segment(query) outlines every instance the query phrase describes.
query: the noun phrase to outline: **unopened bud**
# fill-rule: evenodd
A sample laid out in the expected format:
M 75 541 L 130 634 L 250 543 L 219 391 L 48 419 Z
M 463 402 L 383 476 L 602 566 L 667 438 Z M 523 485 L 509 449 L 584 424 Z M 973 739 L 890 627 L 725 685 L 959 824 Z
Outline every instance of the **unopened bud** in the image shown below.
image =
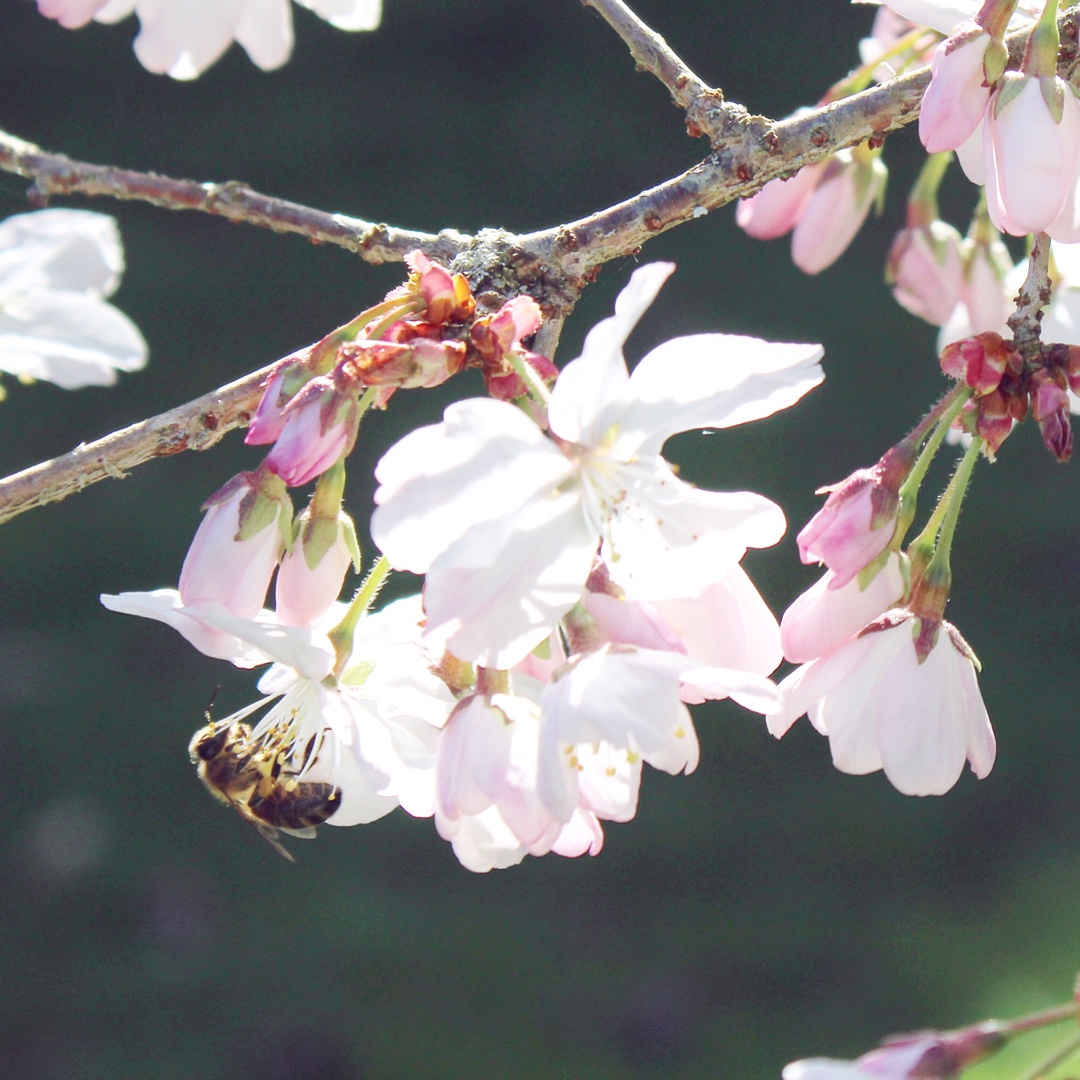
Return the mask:
M 1039 425 L 1044 444 L 1060 463 L 1067 463 L 1071 457 L 1072 447 L 1071 417 L 1067 391 L 1045 370 L 1036 373 L 1032 381 L 1031 400 L 1032 416 Z
M 942 350 L 939 362 L 944 373 L 965 383 L 978 395 L 984 395 L 996 390 L 1009 366 L 1012 353 L 1000 335 L 994 332 L 985 332 L 972 337 L 951 343 Z

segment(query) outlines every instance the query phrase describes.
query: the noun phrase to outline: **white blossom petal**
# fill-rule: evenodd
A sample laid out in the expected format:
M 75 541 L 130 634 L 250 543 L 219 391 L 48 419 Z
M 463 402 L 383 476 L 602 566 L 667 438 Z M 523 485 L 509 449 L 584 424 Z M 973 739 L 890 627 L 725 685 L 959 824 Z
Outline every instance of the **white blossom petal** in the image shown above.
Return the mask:
M 572 492 L 542 499 L 536 498 L 509 517 L 475 527 L 434 561 L 427 576 L 424 595 L 429 634 L 444 638 L 447 647 L 458 657 L 491 667 L 508 668 L 519 662 L 548 636 L 559 620 L 580 597 L 596 551 L 597 539 L 584 517 L 579 496 Z
M 371 519 L 372 538 L 396 568 L 425 574 L 436 557 L 476 524 L 515 514 L 523 504 L 553 495 L 571 474 L 571 464 L 531 420 L 511 404 L 487 399 L 471 399 L 449 406 L 442 423 L 416 429 L 390 448 L 377 465 L 375 475 L 380 484 L 375 496 L 377 507 Z
M 759 419 L 789 407 L 825 378 L 819 362 L 824 352 L 820 345 L 773 343 L 750 337 L 720 334 L 703 334 L 670 339 L 651 351 L 638 364 L 630 377 L 629 402 L 619 421 L 618 453 L 658 454 L 670 435 L 696 429 L 729 427 Z
M 115 307 L 91 295 L 55 291 L 27 293 L 0 305 L 0 369 L 19 376 L 47 380 L 68 389 L 91 385 L 110 385 L 115 382 L 117 370 L 134 371 L 145 365 L 147 354 L 146 344 L 136 326 Z
M 559 374 L 548 406 L 548 419 L 553 432 L 569 442 L 591 446 L 599 445 L 626 408 L 629 379 L 621 347 L 674 268 L 672 263 L 651 263 L 637 269 L 616 300 L 615 315 L 596 324 L 587 335 L 581 356 L 568 364 Z
M 290 58 L 294 43 L 291 5 L 288 0 L 246 0 L 242 13 L 235 27 L 234 38 L 245 50 L 252 61 L 264 71 L 276 70 Z
M 376 29 L 380 24 L 382 12 L 382 0 L 296 0 L 300 5 L 314 11 L 317 15 L 338 29 L 349 31 L 370 31 Z
M 214 658 L 227 660 L 241 668 L 250 668 L 267 662 L 266 654 L 234 635 L 220 630 L 210 624 L 205 616 L 215 614 L 203 605 L 184 606 L 177 589 L 160 589 L 149 592 L 127 592 L 115 595 L 101 594 L 100 601 L 107 608 L 114 611 L 150 618 L 171 626 L 203 654 Z M 272 613 L 266 612 L 266 617 L 273 618 Z

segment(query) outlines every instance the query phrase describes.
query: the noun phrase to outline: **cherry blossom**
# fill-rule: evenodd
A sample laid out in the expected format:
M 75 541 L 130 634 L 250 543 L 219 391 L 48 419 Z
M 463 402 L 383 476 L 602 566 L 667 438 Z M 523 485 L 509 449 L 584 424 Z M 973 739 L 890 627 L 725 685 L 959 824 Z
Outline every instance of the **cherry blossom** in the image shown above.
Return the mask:
M 677 432 L 703 427 L 724 427 L 760 418 L 790 405 L 822 379 L 819 346 L 772 344 L 749 338 L 710 334 L 674 339 L 651 351 L 629 375 L 620 347 L 673 268 L 669 263 L 640 267 L 616 303 L 616 314 L 590 330 L 581 357 L 565 366 L 553 388 L 548 409 L 549 435 L 513 405 L 494 400 L 469 400 L 449 406 L 442 423 L 413 431 L 380 460 L 371 535 L 396 568 L 426 574 L 425 599 L 429 632 L 447 634 L 446 645 L 456 656 L 492 667 L 510 668 L 540 643 L 581 596 L 599 543 L 607 563 L 648 578 L 650 564 L 676 551 L 681 569 L 699 579 L 703 563 L 718 577 L 740 560 L 747 547 L 775 544 L 785 527 L 781 510 L 759 494 L 704 492 L 680 481 L 659 454 L 667 437 Z
M 956 149 L 969 138 L 983 119 L 990 96 L 990 89 L 984 68 L 987 51 L 994 39 L 977 21 L 961 23 L 936 49 L 932 63 L 932 80 L 923 97 L 919 119 L 920 139 L 929 153 Z
M 22 378 L 47 380 L 67 389 L 115 383 L 117 371 L 133 371 L 145 366 L 148 346 L 131 320 L 104 299 L 116 291 L 125 265 L 116 221 L 108 216 L 83 210 L 50 209 L 13 216 L 0 223 L 0 370 Z
M 342 660 L 326 633 L 345 615 L 345 605 L 333 604 L 315 627 L 283 626 L 271 612 L 262 611 L 253 619 L 238 618 L 219 607 L 174 605 L 169 622 L 179 630 L 183 619 L 217 630 L 220 640 L 235 642 L 234 654 L 209 653 L 243 667 L 272 664 L 257 685 L 263 697 L 226 719 L 241 721 L 260 709 L 267 710 L 252 730 L 255 738 L 286 732 L 298 758 L 309 758 L 302 772 L 308 780 L 330 782 L 342 790 L 342 806 L 329 821 L 336 825 L 367 823 L 401 806 L 413 816 L 431 816 L 434 811 L 434 769 L 437 740 L 454 701 L 446 688 L 429 670 L 430 660 L 419 647 L 419 624 L 423 616 L 418 596 L 402 599 L 360 618 L 349 655 Z M 166 613 L 169 589 L 150 594 L 132 593 L 100 597 L 111 610 L 157 618 Z M 184 635 L 200 648 L 200 642 L 188 633 Z
M 272 70 L 287 62 L 293 47 L 292 10 L 288 0 L 38 0 L 39 12 L 70 29 L 84 25 L 92 18 L 101 23 L 114 23 L 134 13 L 140 18 L 140 31 L 134 42 L 135 53 L 146 70 L 178 79 L 194 79 L 215 62 L 235 39 L 262 70 Z M 296 0 L 339 29 L 352 31 L 377 29 L 381 18 L 381 0 Z
M 929 652 L 920 663 L 913 637 L 913 615 L 896 608 L 829 653 L 800 667 L 779 684 L 784 708 L 766 720 L 770 731 L 779 739 L 804 712 L 818 731 L 828 736 L 834 764 L 840 771 L 859 775 L 883 769 L 890 782 L 905 795 L 943 794 L 954 786 L 967 760 L 976 776 L 983 779 L 992 769 L 996 754 L 995 738 L 978 686 L 970 648 L 952 625 L 942 621 Z
M 185 605 L 200 603 L 217 604 L 243 618 L 253 617 L 263 606 L 270 580 L 284 549 L 285 539 L 283 524 L 287 525 L 292 512 L 283 491 L 272 491 L 274 480 L 263 473 L 244 473 L 237 476 L 206 502 L 204 517 L 186 555 L 179 579 L 179 592 Z
M 1055 233 L 1053 227 L 1074 189 L 1080 167 L 1080 104 L 1070 86 L 1058 77 L 1023 76 L 1012 73 L 1003 78 L 986 112 L 984 140 L 987 208 L 992 221 L 999 230 L 1015 235 L 1044 231 Z

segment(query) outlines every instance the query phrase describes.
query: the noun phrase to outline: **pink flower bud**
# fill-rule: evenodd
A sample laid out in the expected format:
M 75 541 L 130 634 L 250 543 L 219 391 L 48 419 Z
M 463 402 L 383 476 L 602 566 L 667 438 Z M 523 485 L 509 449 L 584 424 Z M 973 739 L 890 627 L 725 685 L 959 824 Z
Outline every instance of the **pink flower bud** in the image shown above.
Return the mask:
M 804 167 L 791 178 L 771 180 L 753 197 L 739 202 L 736 209 L 736 223 L 752 237 L 765 240 L 779 237 L 790 231 L 800 219 L 822 175 L 824 163 Z
M 207 501 L 205 514 L 186 555 L 179 579 L 179 593 L 184 606 L 202 603 L 220 604 L 239 618 L 251 618 L 262 608 L 271 577 L 285 545 L 279 523 L 285 505 L 253 484 L 258 474 L 241 473 Z
M 333 376 L 323 376 L 310 381 L 286 408 L 284 426 L 274 446 L 266 458 L 266 466 L 290 486 L 300 486 L 315 478 L 349 452 L 354 444 L 360 419 L 356 391 L 349 387 L 339 388 Z
M 1031 409 L 1033 417 L 1039 425 L 1044 444 L 1060 463 L 1067 463 L 1071 457 L 1072 443 L 1071 419 L 1067 391 L 1044 369 L 1035 375 L 1031 392 Z
M 986 169 L 986 195 L 988 212 L 997 229 L 1015 235 L 1044 231 L 1059 218 L 1075 185 L 1080 164 L 1080 106 L 1071 88 L 1058 77 L 1040 77 L 1006 74 L 996 91 L 987 112 L 984 150 Z
M 913 314 L 939 327 L 947 321 L 964 292 L 964 270 L 961 252 L 962 240 L 959 233 L 951 226 L 938 219 L 927 226 L 903 229 L 897 234 L 888 257 L 885 279 L 893 285 L 893 295 L 900 304 Z
M 1012 261 L 1005 244 L 998 238 L 988 243 L 976 242 L 970 254 L 966 271 L 966 285 L 964 299 L 969 314 L 971 334 L 975 334 L 990 330 L 1000 332 L 1006 328 L 1006 321 L 1011 309 L 1010 294 L 1005 285 L 1006 278 L 1012 268 Z
M 859 470 L 839 484 L 825 490 L 830 492 L 826 503 L 797 536 L 802 563 L 824 563 L 836 575 L 830 586 L 833 590 L 842 588 L 887 547 L 895 531 L 899 484 L 902 480 L 889 451 L 873 468 Z
M 1019 356 L 1007 347 L 999 334 L 990 331 L 970 338 L 951 343 L 945 347 L 940 356 L 940 365 L 945 374 L 964 382 L 980 396 L 997 389 L 1005 372 L 1010 366 L 1019 363 Z
M 794 229 L 792 240 L 792 258 L 796 266 L 806 274 L 816 274 L 830 266 L 846 249 L 863 223 L 873 203 L 884 187 L 887 171 L 879 155 L 875 153 L 868 161 L 865 155 L 855 156 L 847 149 L 836 154 L 828 165 Z
M 461 342 L 432 340 L 426 337 L 417 337 L 405 344 L 386 341 L 362 339 L 343 345 L 338 354 L 342 361 L 354 368 L 360 381 L 367 385 L 392 386 L 400 388 L 429 388 L 440 385 L 461 369 L 465 362 L 466 346 Z
M 285 422 L 284 410 L 288 403 L 310 377 L 310 373 L 305 361 L 309 350 L 304 349 L 303 354 L 285 358 L 276 365 L 267 380 L 263 394 L 244 440 L 247 445 L 262 445 L 272 443 L 278 438 Z
M 990 94 L 984 71 L 984 60 L 987 48 L 993 39 L 978 23 L 969 20 L 958 25 L 946 40 L 938 45 L 932 61 L 932 79 L 923 97 L 919 119 L 919 134 L 924 147 L 931 153 L 954 150 L 969 138 L 983 119 Z
M 354 528 L 351 518 L 341 511 L 335 519 L 312 516 L 309 509 L 300 517 L 298 533 L 291 549 L 282 559 L 275 585 L 276 613 L 282 623 L 297 626 L 311 626 L 338 598 L 348 569 L 358 555 Z

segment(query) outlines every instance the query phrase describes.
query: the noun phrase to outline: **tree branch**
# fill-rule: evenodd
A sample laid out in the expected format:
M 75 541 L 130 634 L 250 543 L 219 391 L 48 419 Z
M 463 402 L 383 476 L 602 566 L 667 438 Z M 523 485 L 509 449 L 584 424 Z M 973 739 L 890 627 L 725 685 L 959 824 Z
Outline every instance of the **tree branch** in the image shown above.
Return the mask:
M 109 477 L 124 478 L 128 470 L 155 458 L 164 457 L 187 450 L 204 450 L 215 444 L 230 430 L 249 423 L 261 396 L 264 380 L 275 365 L 270 365 L 185 404 L 89 443 L 80 445 L 65 455 L 36 465 L 0 480 L 0 524 L 27 510 L 63 499 L 102 479 Z M 307 353 L 305 349 L 291 355 L 301 357 Z
M 570 223 L 522 235 L 489 228 L 472 237 L 446 229 L 436 235 L 396 228 L 314 209 L 260 194 L 238 182 L 202 183 L 75 161 L 0 132 L 0 168 L 31 179 L 30 199 L 44 202 L 50 195 L 75 193 L 145 201 L 170 209 L 197 210 L 347 248 L 371 263 L 396 260 L 417 247 L 466 275 L 483 306 L 490 307 L 526 291 L 541 303 L 546 322 L 545 352 L 551 353 L 563 320 L 603 263 L 637 252 L 649 239 L 739 198 L 752 196 L 765 184 L 867 139 L 876 142 L 915 119 L 930 73 L 925 68 L 779 123 L 753 114 L 703 83 L 655 33 L 633 15 L 621 0 L 581 0 L 598 11 L 627 43 L 638 65 L 658 77 L 686 111 L 691 132 L 709 134 L 714 151 L 696 167 L 623 202 Z M 27 509 L 63 498 L 106 476 L 118 476 L 152 458 L 213 445 L 230 429 L 247 423 L 258 401 L 261 383 L 270 369 L 266 368 L 198 399 L 0 481 L 0 524 Z M 1062 16 L 1062 69 L 1076 65 L 1077 10 Z M 1008 39 L 1014 54 L 1027 34 Z

